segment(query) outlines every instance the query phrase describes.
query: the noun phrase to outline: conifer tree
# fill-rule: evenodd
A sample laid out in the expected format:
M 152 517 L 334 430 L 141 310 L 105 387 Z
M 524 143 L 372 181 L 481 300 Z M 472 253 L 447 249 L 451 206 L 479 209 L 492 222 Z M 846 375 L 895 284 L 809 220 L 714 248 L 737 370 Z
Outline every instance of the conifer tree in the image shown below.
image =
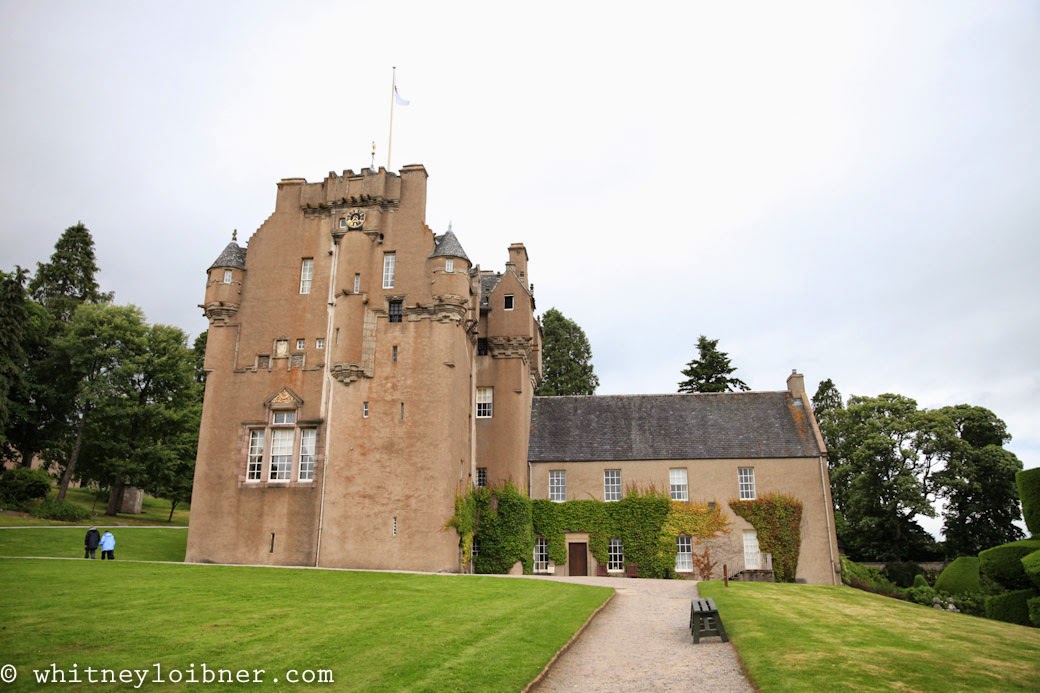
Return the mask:
M 751 388 L 741 379 L 731 377 L 737 368 L 731 366 L 728 354 L 718 350 L 718 339 L 710 340 L 702 334 L 697 342 L 698 358 L 690 361 L 680 373 L 687 378 L 679 383 L 679 393 L 695 393 L 730 392 L 736 390 L 747 391 Z
M 543 338 L 542 351 L 542 381 L 535 392 L 540 396 L 581 395 L 593 395 L 600 382 L 593 369 L 591 347 L 587 337 L 579 325 L 566 317 L 557 309 L 551 308 L 542 317 Z

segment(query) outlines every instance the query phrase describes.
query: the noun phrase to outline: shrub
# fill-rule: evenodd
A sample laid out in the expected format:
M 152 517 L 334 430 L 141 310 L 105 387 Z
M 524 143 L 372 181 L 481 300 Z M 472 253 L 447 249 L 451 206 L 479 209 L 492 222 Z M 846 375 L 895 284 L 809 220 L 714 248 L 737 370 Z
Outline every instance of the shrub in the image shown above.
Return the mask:
M 490 493 L 477 494 L 477 511 L 479 520 L 476 536 L 480 543 L 480 550 L 475 562 L 475 572 L 485 574 L 505 574 L 519 561 L 522 565 L 525 573 L 530 574 L 532 566 L 534 538 L 532 530 L 531 500 L 511 482 L 494 490 Z
M 1033 582 L 1036 587 L 1040 588 L 1040 549 L 1027 555 L 1021 559 L 1023 567 L 1028 578 Z
M 986 598 L 984 594 L 980 592 L 972 592 L 955 595 L 951 595 L 949 598 L 959 612 L 969 615 L 981 617 L 985 617 L 985 606 Z
M 34 517 L 53 520 L 73 522 L 85 520 L 91 516 L 90 512 L 68 501 L 52 499 L 44 501 L 32 508 L 31 513 Z
M 906 599 L 911 602 L 928 606 L 933 606 L 938 598 L 938 593 L 926 583 L 922 585 L 915 585 L 906 591 Z
M 1038 596 L 1027 600 L 1027 604 L 1029 613 L 1029 617 L 1032 624 L 1037 627 L 1040 627 L 1040 596 Z
M 1012 591 L 990 597 L 986 600 L 985 611 L 987 617 L 995 620 L 1027 626 L 1031 625 L 1029 607 L 1028 602 L 1037 596 L 1037 591 L 1032 589 L 1025 589 Z
M 1016 479 L 1025 523 L 1030 532 L 1035 536 L 1040 535 L 1040 467 L 1016 472 Z
M 906 596 L 900 589 L 877 570 L 854 562 L 843 555 L 840 557 L 842 570 L 842 579 L 845 584 L 858 589 L 883 595 L 902 599 Z
M 905 561 L 907 562 L 892 562 L 886 563 L 884 570 L 885 576 L 899 587 L 907 588 L 913 586 L 916 576 L 920 575 L 923 577 L 923 569 L 915 562 Z
M 980 569 L 980 558 L 965 556 L 956 559 L 948 566 L 942 572 L 936 580 L 934 586 L 937 591 L 944 592 L 955 595 L 981 592 Z
M 914 576 L 913 586 L 914 588 L 925 587 L 930 587 L 930 586 L 924 574 L 918 574 Z
M 51 488 L 52 480 L 47 470 L 19 467 L 12 469 L 5 469 L 0 477 L 0 503 L 16 507 L 24 507 L 31 501 L 46 498 Z
M 1021 559 L 1036 550 L 1040 550 L 1040 539 L 1024 539 L 983 550 L 979 555 L 981 572 L 1002 586 L 1010 590 L 1032 588 L 1032 582 L 1027 576 Z

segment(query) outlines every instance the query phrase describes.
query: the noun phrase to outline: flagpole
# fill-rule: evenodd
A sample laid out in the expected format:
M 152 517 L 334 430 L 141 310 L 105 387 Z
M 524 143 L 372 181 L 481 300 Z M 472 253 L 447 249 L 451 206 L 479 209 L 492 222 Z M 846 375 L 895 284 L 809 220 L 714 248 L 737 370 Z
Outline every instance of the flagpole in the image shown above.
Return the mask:
M 396 99 L 396 66 L 392 67 L 393 72 L 391 96 L 390 103 L 391 107 L 390 112 L 390 121 L 388 141 L 387 170 L 391 170 L 392 135 L 393 121 L 394 106 Z

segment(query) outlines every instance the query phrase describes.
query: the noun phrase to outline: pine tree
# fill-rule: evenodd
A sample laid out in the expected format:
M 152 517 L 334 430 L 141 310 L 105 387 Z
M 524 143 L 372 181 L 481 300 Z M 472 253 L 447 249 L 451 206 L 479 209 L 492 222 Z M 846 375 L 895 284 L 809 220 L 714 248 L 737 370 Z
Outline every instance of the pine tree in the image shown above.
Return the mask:
M 37 271 L 29 284 L 29 292 L 33 299 L 46 307 L 62 322 L 68 321 L 77 305 L 84 303 L 99 303 L 111 300 L 111 295 L 100 292 L 96 277 L 98 270 L 94 249 L 94 243 L 89 230 L 81 222 L 66 229 L 56 243 L 54 251 L 47 263 L 37 263 Z
M 543 338 L 542 349 L 542 381 L 535 392 L 540 396 L 581 395 L 593 395 L 600 382 L 593 370 L 591 348 L 587 337 L 579 325 L 566 317 L 557 309 L 551 308 L 542 317 Z
M 737 370 L 731 364 L 727 353 L 717 350 L 718 340 L 710 340 L 701 334 L 697 345 L 699 358 L 690 361 L 681 372 L 687 379 L 679 383 L 679 393 L 693 393 L 730 392 L 735 390 L 748 391 L 749 387 L 744 381 L 730 376 Z

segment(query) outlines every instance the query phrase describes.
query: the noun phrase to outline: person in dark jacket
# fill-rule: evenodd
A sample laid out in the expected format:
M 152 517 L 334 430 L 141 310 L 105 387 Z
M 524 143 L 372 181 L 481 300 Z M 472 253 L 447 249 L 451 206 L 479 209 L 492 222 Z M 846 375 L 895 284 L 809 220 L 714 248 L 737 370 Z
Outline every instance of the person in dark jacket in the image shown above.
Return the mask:
M 85 536 L 85 553 L 84 558 L 95 559 L 95 553 L 100 543 L 101 535 L 95 526 L 91 526 Z

